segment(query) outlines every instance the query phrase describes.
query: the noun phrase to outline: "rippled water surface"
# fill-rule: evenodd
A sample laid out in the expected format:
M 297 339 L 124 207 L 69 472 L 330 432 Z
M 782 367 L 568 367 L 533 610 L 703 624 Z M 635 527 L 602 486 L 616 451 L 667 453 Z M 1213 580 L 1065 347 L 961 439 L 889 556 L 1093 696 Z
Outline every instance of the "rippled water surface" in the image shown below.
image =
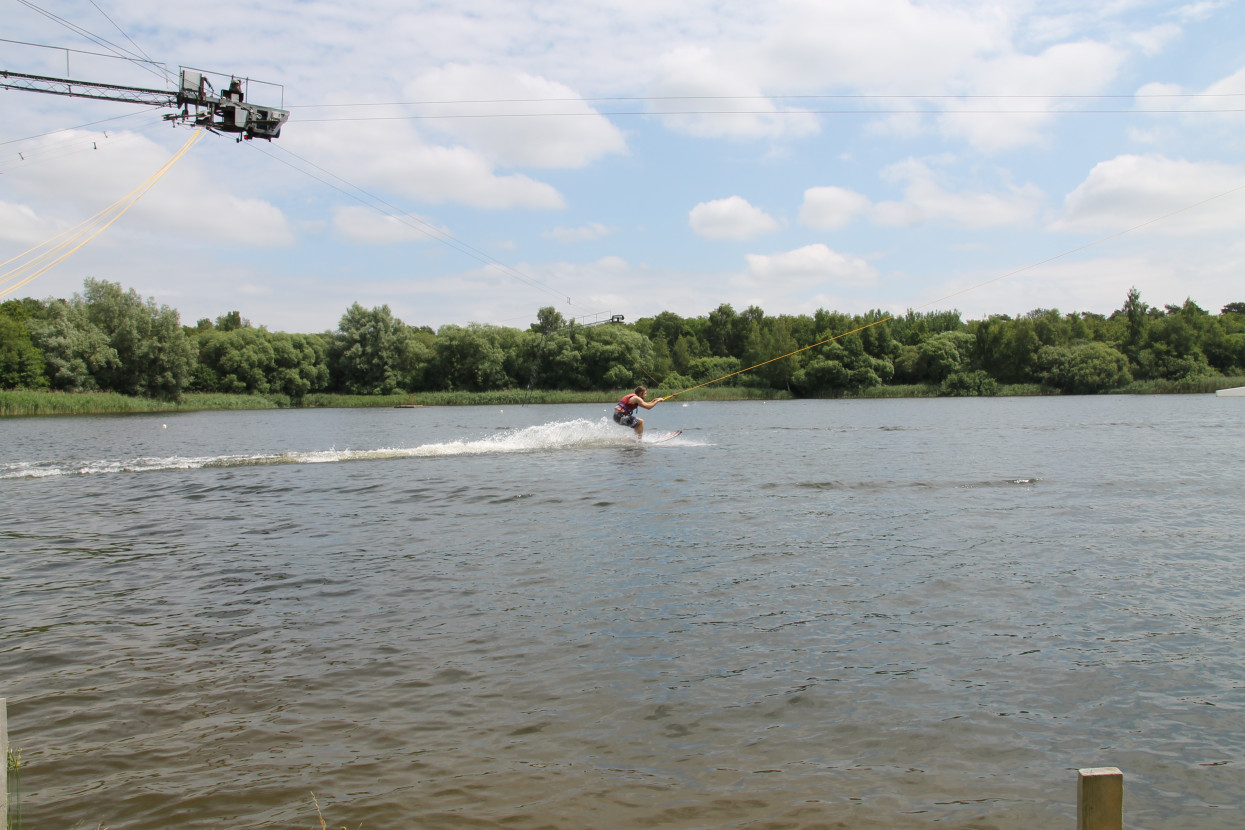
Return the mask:
M 11 742 L 22 749 L 22 828 L 319 827 L 313 793 L 328 825 L 371 828 L 1075 828 L 1075 768 L 1117 765 L 1125 771 L 1125 825 L 1134 828 L 1238 828 L 1245 803 L 1245 591 L 1245 402 L 1209 396 L 664 404 L 646 415 L 651 433 L 681 427 L 681 437 L 641 447 L 595 406 L 294 411 L 0 420 L 0 696 L 8 697 Z

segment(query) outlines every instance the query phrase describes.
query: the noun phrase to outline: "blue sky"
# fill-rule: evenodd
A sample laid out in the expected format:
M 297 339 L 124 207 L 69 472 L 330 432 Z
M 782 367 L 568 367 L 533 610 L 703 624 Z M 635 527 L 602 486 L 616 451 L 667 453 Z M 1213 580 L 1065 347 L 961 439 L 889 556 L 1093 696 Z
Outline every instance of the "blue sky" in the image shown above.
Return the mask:
M 0 67 L 93 81 L 168 88 L 158 71 L 102 56 L 120 46 L 176 69 L 191 66 L 281 84 L 251 87 L 250 101 L 290 108 L 291 120 L 272 144 L 206 135 L 118 224 L 15 296 L 69 296 L 89 277 L 115 281 L 180 310 L 184 323 L 233 311 L 277 331 L 332 330 L 349 304 L 384 305 L 412 325 L 481 322 L 526 327 L 541 306 L 553 305 L 569 318 L 620 313 L 630 320 L 667 310 L 697 317 L 724 303 L 779 313 L 957 308 L 968 318 L 1042 308 L 1110 313 L 1134 285 L 1152 305 L 1194 300 L 1212 312 L 1245 293 L 1245 117 L 1245 59 L 1238 46 L 1245 19 L 1240 2 L 910 2 L 906 0 L 678 0 L 270 2 L 127 0 L 0 0 Z M 0 95 L 0 261 L 8 259 L 87 218 L 139 185 L 182 147 L 190 131 L 169 126 L 156 108 L 7 91 Z

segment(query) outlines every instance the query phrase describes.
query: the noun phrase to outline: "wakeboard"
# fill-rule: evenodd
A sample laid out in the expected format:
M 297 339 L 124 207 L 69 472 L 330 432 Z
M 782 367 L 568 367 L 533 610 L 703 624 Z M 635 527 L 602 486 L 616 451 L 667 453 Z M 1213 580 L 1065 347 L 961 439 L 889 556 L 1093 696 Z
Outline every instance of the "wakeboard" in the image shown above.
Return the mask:
M 681 434 L 682 430 L 675 430 L 648 440 L 645 443 L 660 443 L 671 439 Z

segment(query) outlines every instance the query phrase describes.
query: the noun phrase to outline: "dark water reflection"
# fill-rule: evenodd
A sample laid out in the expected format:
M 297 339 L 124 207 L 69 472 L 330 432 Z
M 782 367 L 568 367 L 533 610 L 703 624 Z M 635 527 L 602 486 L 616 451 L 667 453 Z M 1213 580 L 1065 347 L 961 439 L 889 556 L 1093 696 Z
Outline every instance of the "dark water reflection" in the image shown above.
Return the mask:
M 1234 828 L 1245 799 L 1242 532 L 1245 409 L 1229 398 L 1195 397 L 702 404 L 657 408 L 651 423 L 686 430 L 670 443 L 637 448 L 593 406 L 202 414 L 179 416 L 10 420 L 0 426 L 0 694 L 9 698 L 12 743 L 23 748 L 23 827 L 317 827 L 313 791 L 330 825 L 356 827 L 1074 827 L 1075 768 L 1113 764 L 1125 770 L 1129 827 Z

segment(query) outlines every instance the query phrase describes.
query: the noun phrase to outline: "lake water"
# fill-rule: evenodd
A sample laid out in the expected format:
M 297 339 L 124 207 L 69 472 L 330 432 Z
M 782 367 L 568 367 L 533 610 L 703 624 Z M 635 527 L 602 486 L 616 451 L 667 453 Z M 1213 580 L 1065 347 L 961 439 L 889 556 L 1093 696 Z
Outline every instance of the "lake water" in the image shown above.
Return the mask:
M 1125 824 L 1131 828 L 1237 828 L 1245 805 L 1245 401 L 1191 396 L 663 404 L 646 414 L 650 435 L 681 427 L 682 437 L 644 447 L 609 421 L 605 405 L 244 412 L 0 420 L 0 696 L 8 697 L 11 742 L 22 749 L 22 828 L 320 827 L 313 794 L 329 827 L 398 828 L 1043 828 L 1075 828 L 1076 768 L 1116 765 L 1125 771 Z

